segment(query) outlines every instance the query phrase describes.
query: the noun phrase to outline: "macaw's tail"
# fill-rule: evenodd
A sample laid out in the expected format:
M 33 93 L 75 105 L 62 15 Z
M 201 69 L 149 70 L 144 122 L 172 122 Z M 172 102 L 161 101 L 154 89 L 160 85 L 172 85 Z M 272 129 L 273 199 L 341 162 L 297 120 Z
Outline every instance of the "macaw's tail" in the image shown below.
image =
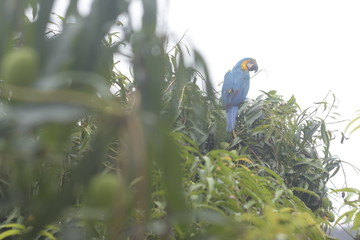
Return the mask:
M 226 122 L 227 126 L 226 127 L 226 131 L 229 132 L 233 131 L 235 127 L 236 119 L 238 108 L 238 106 L 232 106 L 226 110 Z

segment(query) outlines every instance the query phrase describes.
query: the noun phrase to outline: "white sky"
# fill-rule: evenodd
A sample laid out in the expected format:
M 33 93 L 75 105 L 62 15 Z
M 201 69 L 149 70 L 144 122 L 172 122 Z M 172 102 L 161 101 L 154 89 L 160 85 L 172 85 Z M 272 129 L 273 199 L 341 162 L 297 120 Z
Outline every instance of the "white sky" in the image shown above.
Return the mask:
M 355 111 L 360 109 L 360 95 L 359 90 L 360 70 L 360 36 L 359 32 L 360 20 L 359 8 L 360 4 L 357 0 L 346 0 L 342 1 L 326 0 L 226 0 L 219 1 L 208 0 L 159 0 L 166 7 L 162 7 L 160 17 L 168 27 L 168 33 L 177 40 L 187 31 L 186 42 L 200 51 L 204 56 L 208 63 L 212 79 L 215 87 L 221 82 L 226 71 L 232 68 L 236 62 L 245 57 L 251 57 L 256 59 L 260 69 L 267 70 L 260 73 L 252 79 L 248 98 L 255 98 L 260 94 L 259 90 L 275 90 L 287 99 L 294 94 L 298 102 L 303 109 L 315 102 L 321 101 L 330 89 L 337 96 L 339 106 L 337 110 L 341 115 L 343 119 L 351 119 L 355 117 Z M 331 149 L 332 153 L 360 168 L 360 130 L 352 135 L 344 144 L 340 144 L 340 138 L 336 139 Z M 349 186 L 360 188 L 360 178 L 351 167 L 345 167 Z M 80 5 L 83 13 L 88 13 L 90 0 L 82 0 Z M 340 173 L 335 185 L 342 187 L 344 182 Z M 346 122 L 332 127 L 344 132 Z M 136 4 L 131 8 L 134 13 L 141 14 Z M 58 1 L 58 9 L 68 0 Z
M 221 82 L 226 71 L 232 68 L 235 63 L 244 57 L 251 57 L 256 59 L 260 69 L 267 70 L 252 78 L 248 98 L 255 98 L 260 94 L 259 90 L 275 90 L 287 99 L 294 94 L 303 109 L 322 100 L 330 90 L 337 96 L 339 108 L 337 110 L 341 115 L 343 119 L 354 119 L 355 111 L 360 109 L 360 90 L 358 82 L 360 82 L 360 35 L 358 31 L 360 25 L 359 2 L 355 0 L 338 1 L 330 0 L 253 0 L 249 1 L 229 0 L 216 1 L 206 0 L 170 0 L 166 18 L 170 29 L 169 33 L 173 34 L 179 38 L 187 30 L 187 41 L 200 50 L 208 62 L 214 86 Z M 352 135 L 350 140 L 340 145 L 340 138 L 336 139 L 331 149 L 333 154 L 340 156 L 342 160 L 350 162 L 360 168 L 360 130 Z M 350 167 L 346 167 L 346 172 L 349 176 L 348 181 L 349 186 L 360 188 L 360 178 Z M 344 131 L 346 123 L 331 127 L 340 131 Z M 344 182 L 340 173 L 336 185 L 341 188 Z

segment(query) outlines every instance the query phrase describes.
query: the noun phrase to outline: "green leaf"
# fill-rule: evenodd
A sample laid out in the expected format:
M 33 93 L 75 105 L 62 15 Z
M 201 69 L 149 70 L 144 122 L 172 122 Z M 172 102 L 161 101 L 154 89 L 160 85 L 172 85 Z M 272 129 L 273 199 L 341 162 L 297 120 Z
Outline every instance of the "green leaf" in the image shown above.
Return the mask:
M 348 188 L 334 189 L 333 192 L 344 192 L 355 193 L 360 195 L 360 190 L 354 188 L 346 187 Z
M 11 230 L 7 230 L 1 233 L 0 236 L 0 240 L 4 239 L 8 237 L 19 235 L 21 235 L 23 232 L 23 230 L 15 229 L 9 229 Z
M 310 190 L 299 187 L 292 187 L 291 190 L 296 191 L 303 192 L 313 196 L 319 199 L 320 199 L 320 196 L 316 193 Z
M 328 156 L 328 153 L 329 149 L 330 139 L 327 131 L 326 130 L 325 121 L 322 121 L 321 126 L 321 136 L 323 141 L 325 145 L 325 158 L 329 157 Z
M 347 124 L 346 129 L 345 127 L 345 132 L 347 132 L 347 131 L 354 123 L 360 119 L 360 116 L 359 116 L 355 118 L 351 121 L 349 122 L 351 123 Z M 359 126 L 358 126 L 350 132 L 350 134 L 355 131 L 355 130 L 359 128 Z
M 346 212 L 344 213 L 338 217 L 334 223 L 335 226 L 340 223 L 340 221 L 348 216 L 348 212 Z
M 272 176 L 276 178 L 274 179 L 277 179 L 278 183 L 282 186 L 285 186 L 283 179 L 276 173 L 270 169 L 265 167 L 262 168 Z
M 215 182 L 213 178 L 211 177 L 207 177 L 206 179 L 208 184 L 208 188 L 207 201 L 209 202 L 211 200 L 215 187 Z
M 323 166 L 319 165 L 319 163 L 314 161 L 313 159 L 304 159 L 299 161 L 295 161 L 297 162 L 292 166 L 294 167 L 303 165 L 307 166 L 311 166 L 318 169 L 319 170 L 323 172 L 327 172 L 327 171 Z
M 284 192 L 284 190 L 283 189 L 279 189 L 275 191 L 275 194 L 272 200 L 272 203 L 274 203 L 281 197 Z
M 350 133 L 350 134 L 356 131 L 356 130 L 360 129 L 360 125 L 359 125 L 353 129 Z
M 295 97 L 293 94 L 290 99 L 287 101 L 287 105 L 293 105 L 296 101 Z
M 354 230 L 358 230 L 360 227 L 360 211 L 358 211 L 355 216 L 353 222 L 353 224 L 352 229 Z
M 40 235 L 45 237 L 51 240 L 56 240 L 56 238 L 53 234 L 46 231 L 40 231 Z
M 4 224 L 0 225 L 0 228 L 14 228 L 22 230 L 25 230 L 26 229 L 24 225 L 15 223 L 11 223 L 7 224 Z
M 253 111 L 245 116 L 246 118 L 246 123 L 247 125 L 251 125 L 262 116 L 262 111 L 260 110 L 258 111 Z

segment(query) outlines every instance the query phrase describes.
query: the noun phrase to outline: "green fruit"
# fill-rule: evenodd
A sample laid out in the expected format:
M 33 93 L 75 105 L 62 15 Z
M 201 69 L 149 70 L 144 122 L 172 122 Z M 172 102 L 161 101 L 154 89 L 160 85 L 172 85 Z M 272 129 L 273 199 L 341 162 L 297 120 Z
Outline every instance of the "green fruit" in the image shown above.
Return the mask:
M 334 222 L 335 220 L 335 216 L 333 212 L 329 211 L 325 213 L 327 214 L 326 215 L 327 217 L 329 222 Z
M 238 155 L 238 154 L 237 150 L 234 149 L 230 151 L 232 154 L 237 155 Z
M 23 85 L 30 85 L 35 80 L 38 75 L 39 69 L 39 56 L 36 50 L 32 48 L 28 47 L 24 47 L 22 48 L 13 50 L 6 54 L 3 58 L 1 65 L 1 78 L 6 82 L 10 84 Z
M 231 145 L 227 142 L 220 142 L 220 148 L 222 149 L 226 149 Z
M 86 197 L 86 201 L 90 206 L 97 207 L 112 207 L 116 203 L 122 204 L 124 200 L 124 192 L 125 194 L 123 183 L 120 177 L 114 174 L 106 174 L 102 175 L 99 175 L 93 178 L 90 183 L 88 189 Z
M 324 209 L 328 209 L 331 208 L 331 200 L 330 202 L 329 198 L 325 197 L 327 198 L 323 198 L 322 201 L 322 205 Z

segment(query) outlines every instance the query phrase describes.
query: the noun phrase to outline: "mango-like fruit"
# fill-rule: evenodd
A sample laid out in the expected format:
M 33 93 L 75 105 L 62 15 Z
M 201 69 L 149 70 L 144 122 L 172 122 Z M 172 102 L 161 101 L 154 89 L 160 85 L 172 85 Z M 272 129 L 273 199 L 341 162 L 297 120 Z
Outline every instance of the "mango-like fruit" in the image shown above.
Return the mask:
M 85 201 L 92 207 L 111 207 L 117 203 L 122 204 L 125 198 L 125 190 L 122 178 L 114 174 L 103 174 L 94 177 L 89 184 L 87 191 L 86 197 Z
M 229 152 L 233 153 L 231 154 L 238 155 L 238 151 L 234 149 Z
M 24 47 L 19 49 L 15 49 L 7 53 L 3 58 L 1 64 L 1 77 L 3 81 L 9 84 L 20 85 L 29 85 L 34 82 L 37 77 L 39 73 L 39 56 L 36 50 L 30 47 Z
M 220 142 L 220 144 L 219 144 L 221 149 L 226 149 L 231 145 L 227 142 Z
M 335 220 L 335 214 L 333 212 L 329 211 L 326 213 L 326 217 L 327 216 L 329 222 L 334 222 Z

